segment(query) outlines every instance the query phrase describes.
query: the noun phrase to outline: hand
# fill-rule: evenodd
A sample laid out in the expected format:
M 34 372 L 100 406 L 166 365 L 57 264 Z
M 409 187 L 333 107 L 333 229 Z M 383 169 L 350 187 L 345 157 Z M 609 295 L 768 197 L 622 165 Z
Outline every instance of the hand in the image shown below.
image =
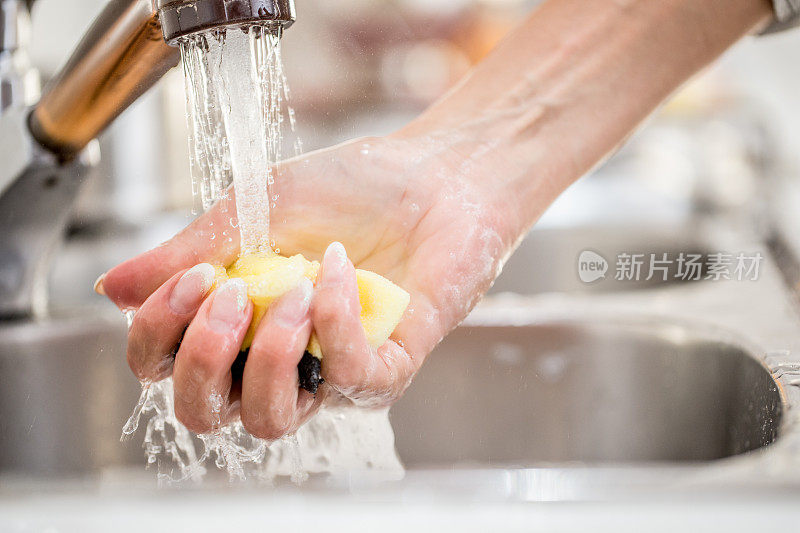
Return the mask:
M 129 334 L 128 361 L 133 371 L 141 380 L 158 380 L 173 375 L 176 415 L 189 429 L 204 433 L 239 415 L 250 434 L 272 440 L 296 430 L 332 392 L 369 407 L 389 405 L 402 394 L 430 351 L 465 317 L 496 276 L 501 263 L 520 233 L 520 225 L 498 193 L 464 169 L 459 155 L 430 143 L 394 138 L 359 140 L 284 163 L 273 191 L 280 197 L 271 215 L 271 233 L 282 255 L 304 254 L 309 260 L 323 258 L 317 284 L 303 283 L 273 304 L 260 324 L 244 368 L 242 383 L 234 383 L 230 372 L 253 312 L 243 282 L 233 279 L 209 296 L 213 264 L 230 264 L 239 254 L 238 231 L 229 227 L 236 208 L 224 200 L 169 241 L 108 271 L 99 283 L 100 289 L 122 309 L 138 309 Z M 369 347 L 360 323 L 354 264 L 389 278 L 411 294 L 410 307 L 389 341 L 376 350 Z M 298 387 L 297 366 L 313 328 L 323 351 L 322 374 L 326 382 L 315 397 Z

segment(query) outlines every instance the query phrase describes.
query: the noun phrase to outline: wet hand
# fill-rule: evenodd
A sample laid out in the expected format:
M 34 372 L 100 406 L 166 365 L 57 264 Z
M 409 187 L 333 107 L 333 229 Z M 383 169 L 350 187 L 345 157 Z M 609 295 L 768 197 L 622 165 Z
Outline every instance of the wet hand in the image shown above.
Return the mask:
M 426 357 L 439 341 L 466 316 L 497 274 L 500 263 L 517 239 L 519 223 L 492 189 L 459 167 L 460 157 L 433 143 L 415 144 L 409 140 L 373 139 L 353 142 L 285 163 L 276 182 L 277 206 L 271 213 L 272 235 L 281 254 L 323 259 L 316 287 L 305 281 L 274 303 L 259 326 L 239 381 L 230 373 L 253 313 L 243 283 L 233 279 L 212 293 L 213 264 L 230 264 L 239 254 L 238 237 L 209 239 L 210 234 L 221 234 L 235 216 L 234 199 L 224 200 L 168 242 L 112 269 L 102 279 L 99 288 L 121 308 L 137 310 L 129 335 L 128 360 L 133 371 L 142 381 L 174 377 L 176 414 L 192 430 L 205 433 L 238 416 L 253 435 L 271 440 L 297 430 L 326 399 L 343 398 L 368 406 L 388 406 L 402 394 Z M 409 309 L 388 342 L 375 350 L 368 345 L 360 320 L 354 264 L 387 277 L 412 294 Z M 299 388 L 297 368 L 313 329 L 323 350 L 322 375 L 325 380 L 316 397 Z

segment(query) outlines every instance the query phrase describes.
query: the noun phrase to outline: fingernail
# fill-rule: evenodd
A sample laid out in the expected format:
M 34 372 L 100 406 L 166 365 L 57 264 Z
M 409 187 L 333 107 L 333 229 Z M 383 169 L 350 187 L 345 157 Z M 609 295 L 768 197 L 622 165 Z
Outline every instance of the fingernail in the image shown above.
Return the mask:
M 107 274 L 103 273 L 97 279 L 94 284 L 94 291 L 98 294 L 106 297 L 106 293 L 104 289 L 103 282 L 106 275 Z
M 338 242 L 333 242 L 327 249 L 324 255 L 322 268 L 324 281 L 336 282 L 344 279 L 348 261 L 347 255 L 344 246 Z
M 238 326 L 242 320 L 244 311 L 247 305 L 247 284 L 241 279 L 235 278 L 227 281 L 215 292 L 214 297 L 209 313 L 209 325 L 218 330 L 224 332 Z
M 213 285 L 215 277 L 215 270 L 213 266 L 207 263 L 202 263 L 193 267 L 183 274 L 174 287 L 170 296 L 169 305 L 173 312 L 177 314 L 186 314 L 196 310 L 201 304 L 203 299 Z
M 303 278 L 296 287 L 281 298 L 277 304 L 273 315 L 277 324 L 285 328 L 293 328 L 299 326 L 307 317 L 311 299 L 313 292 L 313 285 L 309 279 Z

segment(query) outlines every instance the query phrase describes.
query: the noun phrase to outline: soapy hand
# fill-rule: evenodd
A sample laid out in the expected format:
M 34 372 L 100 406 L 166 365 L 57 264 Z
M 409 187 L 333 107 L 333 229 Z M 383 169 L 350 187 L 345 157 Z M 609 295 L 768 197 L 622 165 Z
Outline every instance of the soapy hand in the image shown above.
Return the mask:
M 368 406 L 387 406 L 401 396 L 429 353 L 447 333 L 461 321 L 494 280 L 501 263 L 520 233 L 520 223 L 485 180 L 476 180 L 459 155 L 433 141 L 390 138 L 355 141 L 284 163 L 276 182 L 277 205 L 271 212 L 271 232 L 280 253 L 323 260 L 315 286 L 306 279 L 271 305 L 256 332 L 240 382 L 233 381 L 231 370 L 253 314 L 244 282 L 234 278 L 211 293 L 215 265 L 232 263 L 239 254 L 238 232 L 230 227 L 236 211 L 232 201 L 224 200 L 169 241 L 108 271 L 100 280 L 97 287 L 122 309 L 137 309 L 129 335 L 128 362 L 140 380 L 174 379 L 176 415 L 189 429 L 205 433 L 239 416 L 250 434 L 272 440 L 297 430 L 324 402 L 343 398 Z M 384 275 L 411 294 L 411 304 L 389 341 L 377 349 L 369 347 L 359 317 L 359 304 L 354 265 Z M 324 356 L 322 364 L 323 385 L 315 396 L 299 388 L 297 367 L 313 329 L 316 333 Z

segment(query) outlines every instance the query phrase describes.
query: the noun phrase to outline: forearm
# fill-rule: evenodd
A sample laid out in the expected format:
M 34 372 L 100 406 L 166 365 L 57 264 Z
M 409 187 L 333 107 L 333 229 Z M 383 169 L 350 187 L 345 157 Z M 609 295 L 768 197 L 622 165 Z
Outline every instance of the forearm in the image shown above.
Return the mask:
M 465 160 L 459 170 L 467 176 L 490 184 L 512 207 L 520 231 L 524 231 L 559 193 L 613 150 L 639 122 L 683 82 L 722 53 L 739 38 L 768 21 L 772 10 L 768 0 L 551 0 L 540 6 L 520 28 L 504 40 L 459 86 L 398 134 L 426 138 L 445 144 Z

